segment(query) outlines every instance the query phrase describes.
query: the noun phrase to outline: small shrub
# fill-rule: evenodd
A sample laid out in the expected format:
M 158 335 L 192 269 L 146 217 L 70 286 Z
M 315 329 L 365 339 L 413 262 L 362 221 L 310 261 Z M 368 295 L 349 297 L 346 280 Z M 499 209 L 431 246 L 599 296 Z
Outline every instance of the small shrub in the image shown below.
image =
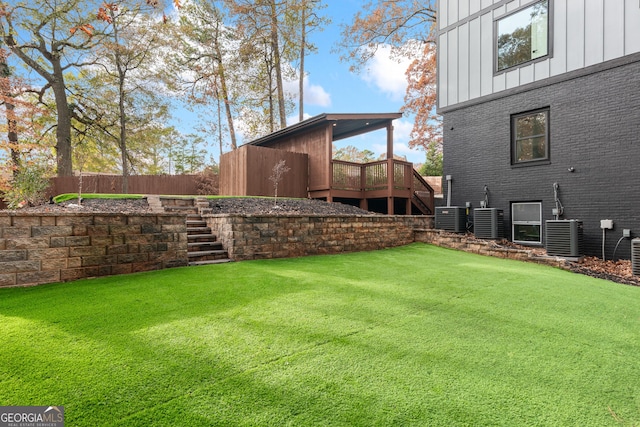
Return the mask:
M 35 165 L 30 165 L 19 170 L 17 174 L 10 180 L 10 188 L 5 192 L 3 197 L 10 209 L 15 209 L 26 206 L 34 206 L 42 203 L 46 201 L 46 191 L 49 186 L 49 181 L 46 175 L 48 170 L 44 167 Z
M 196 179 L 197 195 L 217 195 L 219 192 L 219 177 L 214 168 L 209 166 L 207 167 L 201 172 L 196 175 Z

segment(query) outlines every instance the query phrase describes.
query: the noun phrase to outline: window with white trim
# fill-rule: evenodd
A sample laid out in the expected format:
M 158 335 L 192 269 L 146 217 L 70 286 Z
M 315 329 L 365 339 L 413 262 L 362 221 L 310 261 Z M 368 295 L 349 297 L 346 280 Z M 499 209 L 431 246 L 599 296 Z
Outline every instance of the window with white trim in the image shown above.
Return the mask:
M 549 0 L 542 0 L 496 21 L 497 44 L 496 57 L 496 73 L 548 55 L 549 51 Z
M 512 221 L 512 238 L 513 242 L 525 244 L 542 244 L 542 202 L 518 202 L 511 205 L 512 213 L 511 217 Z

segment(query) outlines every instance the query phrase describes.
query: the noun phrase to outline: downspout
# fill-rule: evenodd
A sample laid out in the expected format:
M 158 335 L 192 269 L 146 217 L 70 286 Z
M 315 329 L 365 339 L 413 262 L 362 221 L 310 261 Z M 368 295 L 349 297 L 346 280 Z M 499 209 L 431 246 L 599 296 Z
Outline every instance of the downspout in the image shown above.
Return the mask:
M 452 180 L 452 176 L 450 175 L 446 175 L 447 187 L 447 207 L 451 207 L 452 188 L 451 184 Z

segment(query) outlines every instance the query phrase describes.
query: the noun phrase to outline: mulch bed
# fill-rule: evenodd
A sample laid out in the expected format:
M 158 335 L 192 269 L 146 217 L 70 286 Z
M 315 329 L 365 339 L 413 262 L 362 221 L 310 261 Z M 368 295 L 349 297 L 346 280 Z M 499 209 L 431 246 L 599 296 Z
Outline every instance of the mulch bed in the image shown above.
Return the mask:
M 279 199 L 275 202 L 268 198 L 225 198 L 223 199 L 211 199 L 209 204 L 213 214 L 230 214 L 253 215 L 267 214 L 288 215 L 376 215 L 378 214 L 340 203 L 329 203 L 317 200 L 301 199 Z M 49 213 L 97 212 L 105 213 L 130 213 L 151 212 L 146 199 L 84 199 L 80 205 L 74 200 L 56 204 L 45 204 L 33 207 L 26 207 L 18 210 L 24 212 Z M 632 276 L 631 260 L 604 261 L 596 257 L 584 257 L 578 262 L 567 262 L 569 269 L 573 272 L 632 286 L 640 286 L 640 277 Z M 505 240 L 496 243 L 507 248 L 514 247 L 532 251 L 539 255 L 544 255 L 544 249 L 521 246 Z

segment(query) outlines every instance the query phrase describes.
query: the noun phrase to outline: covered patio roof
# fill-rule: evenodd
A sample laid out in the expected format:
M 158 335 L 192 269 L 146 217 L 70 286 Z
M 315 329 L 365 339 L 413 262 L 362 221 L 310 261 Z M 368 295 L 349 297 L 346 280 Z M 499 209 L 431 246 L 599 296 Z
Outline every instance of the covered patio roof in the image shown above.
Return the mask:
M 380 129 L 387 128 L 388 130 L 387 140 L 388 150 L 388 156 L 393 158 L 393 142 L 391 122 L 403 116 L 401 112 L 394 113 L 344 113 L 340 114 L 324 113 L 279 130 L 265 136 L 247 143 L 252 145 L 269 146 L 271 142 L 277 141 L 281 138 L 302 134 L 317 126 L 331 123 L 333 127 L 333 141 L 337 141 L 343 139 L 367 133 Z

